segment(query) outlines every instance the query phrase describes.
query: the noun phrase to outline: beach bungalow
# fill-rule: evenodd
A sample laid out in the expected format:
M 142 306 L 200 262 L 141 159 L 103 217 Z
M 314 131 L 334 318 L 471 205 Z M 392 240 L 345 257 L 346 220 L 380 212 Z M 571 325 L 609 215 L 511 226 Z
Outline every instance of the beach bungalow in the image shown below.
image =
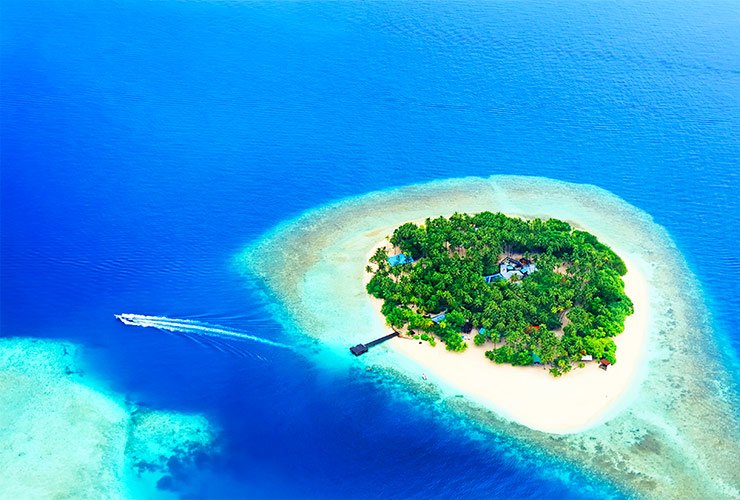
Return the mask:
M 438 323 L 442 321 L 446 318 L 446 313 L 441 313 L 441 314 L 434 316 L 431 319 L 433 322 Z
M 603 369 L 603 370 L 607 371 L 610 366 L 611 366 L 611 362 L 610 361 L 605 359 L 601 359 L 600 362 L 599 368 Z
M 593 356 L 589 355 L 583 355 L 580 361 L 593 361 Z
M 541 365 L 541 359 L 538 355 L 534 354 L 533 355 L 533 364 L 536 365 Z
M 400 254 L 386 258 L 392 268 L 393 266 L 414 262 L 413 258 L 401 252 Z

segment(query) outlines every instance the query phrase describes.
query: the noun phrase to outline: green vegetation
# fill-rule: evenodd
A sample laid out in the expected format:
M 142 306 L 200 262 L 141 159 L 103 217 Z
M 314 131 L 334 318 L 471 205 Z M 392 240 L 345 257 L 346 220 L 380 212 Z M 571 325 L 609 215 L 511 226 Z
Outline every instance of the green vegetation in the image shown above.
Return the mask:
M 625 318 L 633 312 L 633 305 L 624 292 L 622 277 L 626 272 L 626 265 L 611 249 L 589 233 L 572 229 L 568 223 L 556 219 L 528 221 L 498 213 L 485 212 L 474 215 L 455 214 L 449 218 L 427 219 L 423 226 L 407 223 L 397 228 L 390 239 L 391 243 L 412 258 L 415 262 L 390 266 L 387 251 L 381 247 L 371 258 L 373 276 L 367 286 L 367 292 L 384 301 L 381 311 L 389 324 L 396 328 L 407 327 L 429 333 L 431 343 L 435 335 L 445 343 L 448 350 L 463 351 L 468 347 L 461 336 L 461 329 L 468 321 L 475 328 L 484 328 L 473 338 L 476 345 L 491 344 L 486 356 L 494 362 L 528 366 L 537 355 L 543 364 L 551 364 L 551 374 L 558 376 L 570 371 L 572 364 L 586 353 L 616 363 L 614 337 L 623 331 Z M 534 262 L 537 269 L 528 276 L 520 275 L 487 283 L 485 277 L 499 273 L 499 264 L 505 255 Z M 446 311 L 445 319 L 435 324 L 429 316 Z

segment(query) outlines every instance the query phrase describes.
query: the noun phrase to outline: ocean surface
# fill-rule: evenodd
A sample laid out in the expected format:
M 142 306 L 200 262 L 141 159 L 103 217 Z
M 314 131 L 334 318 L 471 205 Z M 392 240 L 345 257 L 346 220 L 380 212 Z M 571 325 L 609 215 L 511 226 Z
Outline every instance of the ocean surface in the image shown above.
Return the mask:
M 597 477 L 588 467 L 555 459 L 504 434 L 487 430 L 399 386 L 323 362 L 320 345 L 309 345 L 277 318 L 259 283 L 239 273 L 234 258 L 275 226 L 318 206 L 371 191 L 444 178 L 501 174 L 533 175 L 602 187 L 649 214 L 669 232 L 699 281 L 734 390 L 740 382 L 740 256 L 740 4 L 733 1 L 664 2 L 556 1 L 513 2 L 117 1 L 0 0 L 2 140 L 0 259 L 1 336 L 65 339 L 85 346 L 87 370 L 138 405 L 205 415 L 221 429 L 220 453 L 200 458 L 195 467 L 177 467 L 161 486 L 185 498 L 542 498 L 620 498 L 630 493 Z M 112 316 L 121 312 L 188 320 L 191 330 L 179 333 L 124 325 Z M 191 326 L 207 324 L 299 348 L 291 349 L 247 339 L 234 342 L 206 335 Z

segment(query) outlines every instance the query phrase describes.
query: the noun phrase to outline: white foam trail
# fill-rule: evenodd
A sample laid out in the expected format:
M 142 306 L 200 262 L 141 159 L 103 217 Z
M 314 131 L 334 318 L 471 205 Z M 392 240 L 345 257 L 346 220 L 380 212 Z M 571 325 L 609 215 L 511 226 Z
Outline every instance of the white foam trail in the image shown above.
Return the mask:
M 193 320 L 131 314 L 119 314 L 114 316 L 125 324 L 136 326 L 157 328 L 157 329 L 209 337 L 225 339 L 235 339 L 248 340 L 276 347 L 291 349 L 290 346 L 235 330 L 228 329 L 217 325 L 212 325 L 204 322 Z
M 228 353 L 237 355 L 241 357 L 257 359 L 264 361 L 268 360 L 260 355 L 251 352 L 243 348 L 232 345 L 232 340 L 240 341 L 243 339 L 226 339 L 222 337 L 215 337 L 198 335 L 188 332 L 188 333 L 180 331 L 176 332 L 166 330 L 162 330 L 173 336 L 184 338 L 204 347 L 214 348 L 223 353 Z

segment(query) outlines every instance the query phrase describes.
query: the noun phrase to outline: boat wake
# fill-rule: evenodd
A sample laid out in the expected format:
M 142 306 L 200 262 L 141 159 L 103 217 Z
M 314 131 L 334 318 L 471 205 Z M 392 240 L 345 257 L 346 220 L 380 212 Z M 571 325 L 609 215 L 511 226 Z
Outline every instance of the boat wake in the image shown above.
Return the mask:
M 159 316 L 150 316 L 126 313 L 128 314 L 118 314 L 114 316 L 126 325 L 150 327 L 184 336 L 199 343 L 205 343 L 220 350 L 226 350 L 241 355 L 266 360 L 263 356 L 255 354 L 222 341 L 250 341 L 281 348 L 293 349 L 287 345 L 240 331 L 196 320 L 171 318 Z

